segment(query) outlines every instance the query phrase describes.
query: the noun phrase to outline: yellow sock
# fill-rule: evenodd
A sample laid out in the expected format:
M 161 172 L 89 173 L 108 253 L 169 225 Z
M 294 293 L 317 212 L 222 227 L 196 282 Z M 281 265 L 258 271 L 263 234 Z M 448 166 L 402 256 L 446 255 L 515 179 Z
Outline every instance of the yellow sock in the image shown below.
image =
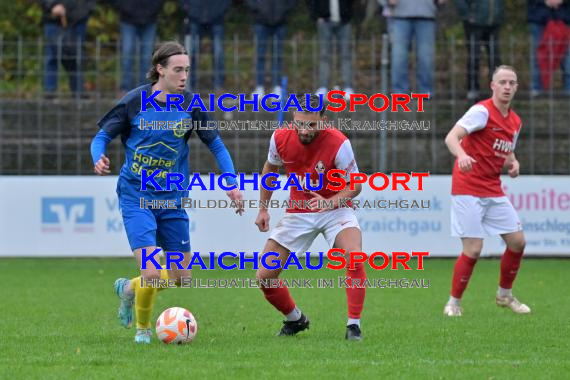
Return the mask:
M 131 287 L 134 291 L 135 297 L 135 313 L 136 327 L 139 329 L 147 329 L 151 327 L 151 323 L 150 320 L 157 293 L 157 292 L 167 288 L 165 287 L 154 288 L 149 286 L 141 287 L 141 276 L 131 279 Z M 168 274 L 167 270 L 160 270 L 160 278 L 168 280 Z
M 164 269 L 163 269 L 161 270 L 160 271 L 160 279 L 163 280 L 163 279 L 167 281 L 167 283 L 169 278 L 168 273 L 168 271 Z M 156 290 L 159 292 L 163 290 L 167 289 L 167 287 L 160 287 Z
M 147 329 L 151 327 L 150 319 L 155 300 L 156 299 L 157 289 L 145 286 L 141 288 L 141 276 L 131 279 L 131 286 L 134 290 L 135 296 L 135 311 L 136 327 L 139 329 Z

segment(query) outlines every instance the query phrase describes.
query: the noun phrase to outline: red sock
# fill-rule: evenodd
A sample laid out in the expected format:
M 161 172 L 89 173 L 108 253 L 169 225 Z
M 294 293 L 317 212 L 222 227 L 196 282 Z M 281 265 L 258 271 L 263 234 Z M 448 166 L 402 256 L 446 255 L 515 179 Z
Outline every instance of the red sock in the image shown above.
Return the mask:
M 523 254 L 522 252 L 515 252 L 507 248 L 504 253 L 501 260 L 500 281 L 500 287 L 506 289 L 512 289 L 512 285 L 517 275 L 521 262 Z
M 352 319 L 359 319 L 361 315 L 365 298 L 366 290 L 363 283 L 366 278 L 366 274 L 362 263 L 357 263 L 354 270 L 349 270 L 347 267 L 346 276 L 351 278 L 351 287 L 346 287 L 346 292 L 348 308 L 348 317 Z M 356 279 L 361 281 L 352 281 Z
M 460 299 L 467 286 L 477 260 L 476 258 L 471 258 L 467 256 L 462 252 L 458 258 L 454 267 L 452 283 L 451 294 L 452 297 Z
M 287 287 L 282 285 L 283 281 L 281 280 L 279 281 L 280 287 L 267 287 L 259 286 L 264 294 L 265 298 L 278 310 L 285 315 L 291 312 L 295 307 L 295 303 L 290 294 Z

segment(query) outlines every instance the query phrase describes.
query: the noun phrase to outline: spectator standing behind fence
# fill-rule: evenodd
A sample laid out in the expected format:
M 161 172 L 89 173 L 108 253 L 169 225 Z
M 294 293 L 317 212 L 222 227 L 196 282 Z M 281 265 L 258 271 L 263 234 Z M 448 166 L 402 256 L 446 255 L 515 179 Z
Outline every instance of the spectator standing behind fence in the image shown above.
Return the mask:
M 282 92 L 281 84 L 281 76 L 283 53 L 283 42 L 286 32 L 287 15 L 295 6 L 297 0 L 246 0 L 248 7 L 253 11 L 255 19 L 254 30 L 256 41 L 257 54 L 256 65 L 256 87 L 253 92 L 261 97 L 265 96 L 264 82 L 265 84 L 265 61 L 268 44 L 271 43 L 272 53 L 271 65 L 272 67 L 271 74 L 273 88 L 271 92 L 280 96 Z
M 319 65 L 318 88 L 315 94 L 325 94 L 328 92 L 331 69 L 332 51 L 332 45 L 333 35 L 337 42 L 342 79 L 347 98 L 354 92 L 352 86 L 352 54 L 351 50 L 352 32 L 351 22 L 353 5 L 351 0 L 307 0 L 311 18 L 317 22 L 317 26 L 319 43 Z
M 455 4 L 458 12 L 463 22 L 464 27 L 467 51 L 467 98 L 470 100 L 480 100 L 479 69 L 481 51 L 481 47 L 484 46 L 488 57 L 488 67 L 489 77 L 494 72 L 495 68 L 501 65 L 499 42 L 499 34 L 500 28 L 504 20 L 504 2 L 501 0 L 455 0 Z
M 391 73 L 392 89 L 394 93 L 409 93 L 410 89 L 409 77 L 409 51 L 415 37 L 416 61 L 416 71 L 417 91 L 421 93 L 430 93 L 432 97 L 434 93 L 435 53 L 436 17 L 438 6 L 444 4 L 446 0 L 380 0 L 380 4 L 388 8 L 386 11 L 389 16 L 389 31 L 391 42 Z
M 548 22 L 552 20 L 558 20 L 563 21 L 566 25 L 570 25 L 570 2 L 562 0 L 528 0 L 528 19 L 532 42 L 532 55 L 532 79 L 531 96 L 534 97 L 541 95 L 544 90 L 541 81 L 541 75 L 537 57 L 537 49 L 543 37 L 545 28 Z M 561 61 L 561 66 L 563 73 L 563 87 L 566 94 L 570 95 L 570 50 L 568 50 Z
M 87 21 L 95 4 L 95 0 L 39 0 L 42 8 L 42 21 L 44 29 L 45 46 L 44 51 L 44 97 L 50 99 L 55 97 L 58 85 L 58 67 L 60 59 L 69 77 L 69 83 L 71 91 L 75 97 L 83 97 L 83 76 L 84 46 L 86 34 Z
M 145 63 L 152 57 L 156 35 L 157 23 L 157 18 L 163 7 L 165 0 L 110 0 L 112 6 L 119 12 L 120 18 L 121 48 L 121 81 L 120 88 L 123 95 L 133 87 L 137 87 L 145 83 L 145 76 L 148 68 Z M 135 83 L 133 83 L 133 74 L 135 78 Z
M 191 36 L 191 60 L 190 85 L 193 92 L 198 90 L 197 74 L 204 70 L 197 66 L 198 56 L 202 51 L 200 45 L 203 36 L 210 36 L 213 43 L 213 69 L 214 89 L 217 93 L 223 92 L 222 88 L 225 82 L 224 63 L 224 49 L 223 45 L 224 35 L 224 17 L 230 5 L 230 0 L 181 0 L 182 8 L 184 12 L 184 17 L 187 18 L 190 28 L 189 32 Z

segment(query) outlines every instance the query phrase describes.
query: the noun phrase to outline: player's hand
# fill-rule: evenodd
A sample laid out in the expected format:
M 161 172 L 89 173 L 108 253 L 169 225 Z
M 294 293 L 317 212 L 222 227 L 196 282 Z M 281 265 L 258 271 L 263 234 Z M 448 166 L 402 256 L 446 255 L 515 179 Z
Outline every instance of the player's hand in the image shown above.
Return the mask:
M 66 15 L 66 11 L 65 7 L 61 4 L 56 4 L 51 10 L 51 15 L 56 18 L 63 17 Z
M 320 212 L 328 210 L 328 208 L 322 208 L 326 199 L 319 194 L 315 192 L 310 191 L 309 194 L 312 198 L 308 203 L 308 207 L 309 206 L 311 210 L 320 210 L 317 212 Z
M 519 160 L 514 160 L 509 167 L 508 172 L 508 173 L 511 178 L 514 178 L 518 176 L 519 175 L 520 165 L 518 161 Z
M 97 162 L 94 167 L 94 172 L 97 174 L 102 176 L 110 174 L 110 160 L 103 154 L 101 154 L 101 157 Z
M 458 161 L 458 165 L 462 173 L 463 172 L 468 172 L 472 170 L 472 164 L 477 162 L 476 160 L 469 156 L 465 154 L 458 156 L 457 161 Z
M 243 215 L 244 211 L 243 202 L 243 197 L 241 191 L 236 188 L 226 192 L 226 194 L 230 199 L 233 202 L 237 203 L 237 208 L 235 212 L 236 214 Z
M 260 209 L 257 217 L 255 223 L 257 226 L 260 232 L 265 232 L 269 231 L 269 224 L 270 216 L 267 209 Z

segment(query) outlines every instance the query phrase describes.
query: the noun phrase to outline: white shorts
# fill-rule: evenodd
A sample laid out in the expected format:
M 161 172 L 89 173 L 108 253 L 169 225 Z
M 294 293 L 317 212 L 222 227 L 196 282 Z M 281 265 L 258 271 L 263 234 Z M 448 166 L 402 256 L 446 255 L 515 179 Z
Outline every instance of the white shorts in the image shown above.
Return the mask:
M 332 210 L 316 213 L 287 213 L 278 223 L 272 231 L 269 238 L 275 241 L 292 252 L 306 252 L 310 247 L 317 236 L 322 232 L 330 247 L 334 246 L 335 239 L 338 233 L 346 228 L 353 227 L 360 229 L 354 210 L 350 208 L 340 208 Z
M 452 236 L 471 238 L 483 238 L 487 236 L 500 235 L 520 231 L 522 230 L 522 226 L 516 211 L 506 196 L 498 197 L 477 197 L 469 195 L 452 195 L 451 216 L 451 224 Z

